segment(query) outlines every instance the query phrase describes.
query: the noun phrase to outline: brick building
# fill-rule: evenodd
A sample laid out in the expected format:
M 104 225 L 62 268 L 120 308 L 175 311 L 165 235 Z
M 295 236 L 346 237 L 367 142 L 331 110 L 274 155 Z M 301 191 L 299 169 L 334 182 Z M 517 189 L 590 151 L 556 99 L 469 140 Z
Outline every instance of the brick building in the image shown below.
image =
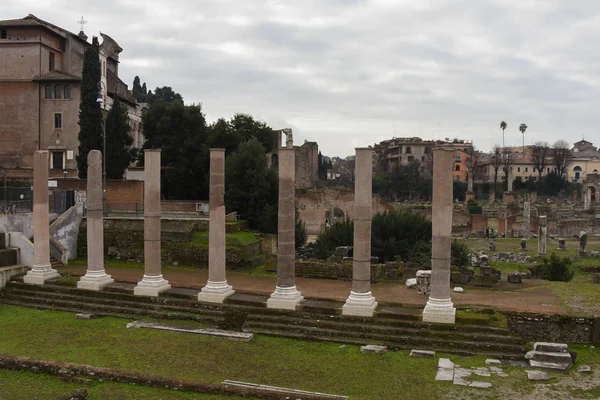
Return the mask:
M 76 156 L 78 147 L 80 88 L 85 48 L 90 45 L 85 34 L 81 32 L 77 35 L 30 14 L 22 19 L 0 21 L 0 108 L 2 115 L 0 122 L 0 173 L 9 177 L 28 179 L 32 177 L 33 156 L 34 150 L 45 149 L 50 150 L 50 177 L 77 176 Z M 127 87 L 118 77 L 118 55 L 122 50 L 112 38 L 104 34 L 100 51 L 102 78 L 101 86 L 106 94 L 106 111 L 112 104 L 112 99 L 118 96 L 127 107 L 132 126 L 132 135 L 137 146 L 143 144 L 141 113 L 144 105 L 137 104 Z

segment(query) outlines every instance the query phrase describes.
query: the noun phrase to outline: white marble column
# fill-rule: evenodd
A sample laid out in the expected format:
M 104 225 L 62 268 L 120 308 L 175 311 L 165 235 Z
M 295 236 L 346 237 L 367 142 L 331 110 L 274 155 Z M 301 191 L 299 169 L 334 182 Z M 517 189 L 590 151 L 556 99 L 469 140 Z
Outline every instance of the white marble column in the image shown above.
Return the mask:
M 77 283 L 77 288 L 99 291 L 104 286 L 115 281 L 106 272 L 104 266 L 103 216 L 102 171 L 102 153 L 98 150 L 93 150 L 88 153 L 87 192 L 86 196 L 87 214 L 87 256 L 88 262 L 86 275 L 81 278 Z
M 547 247 L 547 216 L 539 216 L 538 235 L 538 255 L 545 255 Z
M 453 207 L 452 201 L 453 195 L 452 173 L 453 157 L 453 151 L 442 148 L 434 148 L 434 158 L 432 220 L 432 256 L 431 289 L 430 296 L 423 312 L 423 322 L 450 323 L 454 325 L 456 310 L 453 305 L 450 294 L 451 238 Z
M 267 308 L 273 308 L 295 310 L 296 307 L 304 298 L 296 288 L 295 283 L 295 151 L 293 147 L 279 149 L 279 194 L 278 217 L 278 243 L 277 266 L 277 281 L 276 288 L 267 301 Z
M 226 298 L 235 293 L 231 286 L 227 284 L 226 275 L 226 234 L 224 192 L 224 179 L 225 149 L 210 149 L 210 163 L 209 216 L 209 267 L 207 284 L 198 295 L 198 300 L 213 303 L 223 303 Z
M 372 317 L 378 304 L 372 294 L 370 288 L 371 242 L 372 198 L 372 166 L 373 148 L 357 148 L 355 160 L 355 207 L 353 242 L 353 273 L 352 290 L 342 309 L 342 314 L 347 315 Z
M 29 270 L 23 279 L 24 283 L 43 285 L 46 280 L 60 277 L 57 271 L 51 267 L 50 259 L 49 230 L 49 195 L 48 191 L 49 161 L 49 154 L 47 150 L 35 151 L 34 155 L 33 210 L 34 236 L 34 262 L 31 270 Z
M 145 272 L 143 278 L 134 289 L 134 295 L 151 296 L 156 297 L 161 292 L 170 288 L 168 281 L 164 279 L 161 270 L 161 210 L 160 187 L 161 165 L 159 149 L 147 149 L 145 152 L 144 175 L 144 254 Z

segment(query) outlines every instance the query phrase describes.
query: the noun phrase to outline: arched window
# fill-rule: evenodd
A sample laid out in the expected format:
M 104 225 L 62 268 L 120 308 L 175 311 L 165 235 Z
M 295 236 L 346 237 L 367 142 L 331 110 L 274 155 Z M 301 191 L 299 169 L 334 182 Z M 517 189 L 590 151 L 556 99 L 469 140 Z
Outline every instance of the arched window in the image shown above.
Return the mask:
M 65 84 L 64 89 L 64 99 L 69 100 L 71 99 L 71 88 L 70 84 Z
M 54 98 L 57 99 L 62 99 L 62 86 L 60 85 L 55 85 L 54 92 Z
M 49 84 L 45 86 L 45 99 L 52 99 L 53 97 L 53 90 L 52 85 Z
M 580 166 L 576 166 L 572 169 L 575 171 L 582 171 L 582 168 Z
M 460 171 L 461 169 L 460 170 L 460 165 L 456 165 L 455 167 L 455 171 Z
M 405 152 L 407 154 L 411 154 L 412 152 L 412 150 L 410 146 L 407 146 Z
M 573 169 L 574 173 L 575 171 L 574 177 L 575 179 L 579 179 L 581 178 L 581 174 L 582 168 L 579 166 L 575 166 Z

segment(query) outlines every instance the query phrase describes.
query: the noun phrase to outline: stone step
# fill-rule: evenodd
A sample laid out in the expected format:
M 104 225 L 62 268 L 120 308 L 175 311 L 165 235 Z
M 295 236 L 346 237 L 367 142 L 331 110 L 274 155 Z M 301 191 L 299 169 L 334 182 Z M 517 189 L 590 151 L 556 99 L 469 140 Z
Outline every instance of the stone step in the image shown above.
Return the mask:
M 9 248 L 2 248 L 4 249 L 0 249 L 0 267 L 10 266 L 15 265 L 18 263 L 18 251 L 17 249 Z
M 257 315 L 248 315 L 246 322 L 246 326 L 250 325 L 255 326 L 276 326 L 278 330 L 313 329 L 326 329 L 342 331 L 349 330 L 366 334 L 401 335 L 423 335 L 435 338 L 448 338 L 448 333 L 443 331 L 427 329 L 427 325 L 416 325 L 409 328 L 377 325 L 369 324 L 349 323 L 332 320 L 318 320 L 316 319 L 304 320 L 287 317 L 280 318 L 276 321 L 263 318 Z M 464 340 L 481 341 L 506 344 L 512 344 L 520 346 L 524 346 L 524 340 L 514 336 L 504 335 L 473 333 L 468 331 L 452 332 L 452 338 L 456 340 Z
M 257 329 L 250 329 L 246 331 L 266 336 L 290 338 L 294 339 L 314 341 L 321 341 L 339 343 L 351 345 L 356 345 L 360 346 L 373 343 L 373 340 L 355 338 L 339 337 L 323 336 L 316 333 L 305 333 L 285 332 Z M 479 355 L 494 358 L 499 358 L 515 360 L 519 360 L 523 358 L 523 351 L 516 352 L 512 351 L 499 351 L 496 349 L 483 349 L 475 350 L 471 349 L 467 350 L 461 347 L 453 347 L 449 346 L 432 348 L 427 344 L 427 348 L 442 353 L 453 354 L 466 357 L 470 356 Z M 423 343 L 408 344 L 394 343 L 381 343 L 393 350 L 411 350 L 416 347 L 423 348 Z
M 455 337 L 451 338 L 428 335 L 424 332 L 407 332 L 403 331 L 391 332 L 373 332 L 344 329 L 344 327 L 330 328 L 325 328 L 313 326 L 297 326 L 291 327 L 285 324 L 257 323 L 248 320 L 244 326 L 244 330 L 253 331 L 254 329 L 284 332 L 290 332 L 327 337 L 338 337 L 357 338 L 370 340 L 381 341 L 391 345 L 395 344 L 426 347 L 457 347 L 463 349 L 500 349 L 514 353 L 518 353 L 522 356 L 525 351 L 525 344 L 500 343 L 484 338 L 459 338 Z

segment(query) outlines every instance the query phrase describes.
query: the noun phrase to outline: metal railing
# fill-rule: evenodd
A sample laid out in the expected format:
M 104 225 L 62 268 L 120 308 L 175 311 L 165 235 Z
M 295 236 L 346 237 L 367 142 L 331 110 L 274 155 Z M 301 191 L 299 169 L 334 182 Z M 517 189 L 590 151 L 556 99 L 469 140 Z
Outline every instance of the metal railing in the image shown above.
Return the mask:
M 142 218 L 144 215 L 144 202 L 103 202 L 104 217 Z M 195 211 L 195 205 L 185 204 L 174 202 L 163 201 L 161 204 L 161 215 L 173 218 L 208 218 L 208 213 L 200 211 Z

